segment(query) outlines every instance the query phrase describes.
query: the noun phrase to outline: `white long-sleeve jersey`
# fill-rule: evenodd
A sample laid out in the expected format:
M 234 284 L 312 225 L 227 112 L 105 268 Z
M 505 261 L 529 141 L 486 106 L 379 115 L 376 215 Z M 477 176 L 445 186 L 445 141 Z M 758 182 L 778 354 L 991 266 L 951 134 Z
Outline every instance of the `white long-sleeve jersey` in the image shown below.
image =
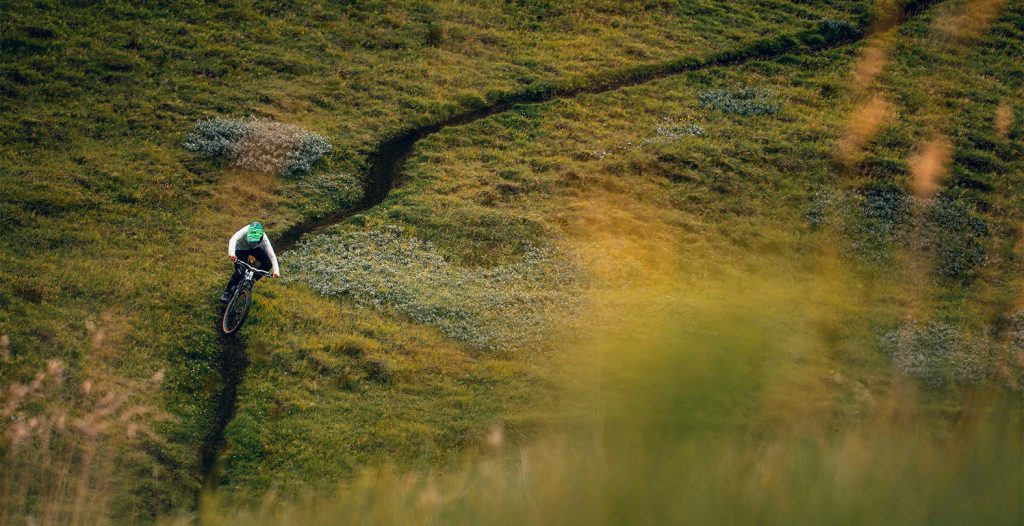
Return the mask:
M 277 258 L 268 236 L 264 234 L 261 242 L 255 245 L 248 242 L 245 238 L 250 226 L 248 224 L 237 231 L 230 239 L 228 243 L 228 256 L 236 256 L 236 249 L 251 250 L 258 247 L 264 249 L 269 256 L 272 264 L 272 272 L 279 275 L 280 272 Z

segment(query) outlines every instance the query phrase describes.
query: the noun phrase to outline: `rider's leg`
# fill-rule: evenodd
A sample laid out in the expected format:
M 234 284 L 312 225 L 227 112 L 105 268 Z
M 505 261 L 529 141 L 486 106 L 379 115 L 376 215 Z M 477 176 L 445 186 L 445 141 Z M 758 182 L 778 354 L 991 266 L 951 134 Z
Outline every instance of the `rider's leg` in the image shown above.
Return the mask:
M 226 292 L 229 292 L 234 289 L 234 288 L 242 278 L 242 274 L 236 270 L 237 271 L 233 272 L 225 289 Z
M 234 271 L 231 276 L 223 294 L 221 298 L 221 302 L 227 302 L 229 299 L 234 289 L 244 276 L 239 270 L 239 266 L 235 265 Z M 250 251 L 242 250 L 236 250 L 236 256 L 239 260 L 248 262 L 247 261 Z

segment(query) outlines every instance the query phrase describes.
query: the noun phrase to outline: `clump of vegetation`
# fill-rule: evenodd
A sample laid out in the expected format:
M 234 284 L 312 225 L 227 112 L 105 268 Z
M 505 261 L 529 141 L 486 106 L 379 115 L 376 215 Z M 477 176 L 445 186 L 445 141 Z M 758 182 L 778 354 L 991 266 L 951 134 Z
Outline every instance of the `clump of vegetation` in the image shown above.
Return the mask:
M 570 311 L 574 306 L 573 295 L 567 292 L 577 279 L 572 267 L 551 251 L 533 248 L 526 251 L 518 262 L 489 268 L 465 268 L 452 263 L 442 256 L 432 244 L 404 234 L 400 228 L 388 227 L 383 229 L 315 238 L 300 245 L 289 257 L 290 275 L 323 294 L 351 297 L 357 302 L 380 309 L 392 308 L 418 322 L 436 327 L 449 336 L 485 349 L 503 349 L 518 348 L 544 340 L 553 328 L 552 316 Z
M 812 198 L 804 217 L 812 228 L 821 228 L 830 225 L 840 227 L 846 239 L 845 248 L 849 255 L 863 262 L 875 264 L 889 262 L 894 249 L 914 249 L 922 256 L 932 259 L 933 272 L 937 277 L 948 280 L 968 282 L 975 278 L 978 270 L 987 260 L 985 241 L 989 234 L 988 222 L 964 203 L 948 197 L 920 198 L 909 195 L 902 188 L 882 187 L 853 192 L 819 191 Z
M 715 89 L 703 91 L 698 96 L 699 103 L 702 108 L 715 109 L 719 111 L 746 116 L 764 115 L 777 113 L 781 110 L 782 106 L 774 91 L 765 88 L 751 87 L 745 87 L 732 90 Z
M 818 190 L 812 195 L 809 205 L 805 212 L 805 218 L 808 225 L 813 229 L 817 229 L 822 228 L 828 225 L 834 225 L 839 218 L 837 211 L 843 200 L 843 194 L 839 192 L 831 190 Z
M 891 357 L 894 366 L 903 374 L 917 378 L 932 387 L 940 387 L 950 384 L 970 384 L 980 382 L 988 377 L 991 371 L 993 342 L 988 337 L 970 337 L 953 325 L 933 320 L 924 323 L 909 318 L 900 328 L 885 335 L 882 347 Z
M 839 40 L 853 38 L 861 33 L 860 28 L 852 22 L 844 19 L 826 18 L 819 21 L 819 30 L 822 35 L 834 41 Z
M 234 155 L 239 145 L 246 135 L 251 131 L 249 121 L 238 119 L 209 118 L 197 121 L 193 129 L 187 137 L 184 146 L 188 149 L 208 157 L 229 157 Z
M 926 240 L 929 250 L 934 253 L 936 273 L 944 278 L 970 282 L 976 275 L 977 269 L 986 262 L 986 253 L 984 241 L 988 236 L 988 225 L 985 220 L 972 212 L 964 203 L 945 197 L 939 197 L 932 201 L 926 212 Z
M 232 165 L 243 169 L 292 176 L 310 171 L 313 165 L 333 150 L 328 141 L 321 136 L 292 124 L 278 122 L 271 119 L 251 117 L 244 119 L 209 118 L 198 121 L 184 143 L 187 149 L 214 158 L 227 157 Z
M 641 146 L 670 144 L 686 137 L 703 137 L 706 131 L 697 124 L 667 117 L 654 126 L 654 134 L 635 143 L 631 139 L 621 144 L 588 152 L 594 159 L 603 159 L 614 154 L 625 152 Z
M 848 256 L 867 263 L 888 262 L 893 248 L 907 246 L 908 233 L 917 202 L 900 188 L 884 187 L 858 191 L 820 190 L 813 194 L 804 216 L 811 229 L 834 228 L 844 237 L 844 250 Z
M 699 125 L 689 122 L 685 122 L 669 118 L 667 118 L 655 126 L 655 132 L 654 136 L 645 138 L 641 144 L 667 143 L 676 141 L 689 136 L 701 137 L 705 135 L 705 130 Z
M 425 37 L 425 42 L 428 46 L 435 47 L 441 46 L 444 40 L 444 29 L 437 23 L 433 21 L 427 24 L 427 29 Z
M 363 366 L 365 373 L 367 379 L 376 383 L 383 384 L 387 384 L 391 383 L 394 374 L 391 367 L 386 361 L 377 359 L 371 359 L 364 362 Z
M 848 208 L 845 212 L 849 216 L 845 228 L 849 241 L 849 248 L 853 256 L 863 261 L 875 263 L 888 261 L 892 249 L 898 246 L 907 246 L 908 236 L 916 200 L 901 189 L 887 187 L 869 189 L 848 195 Z

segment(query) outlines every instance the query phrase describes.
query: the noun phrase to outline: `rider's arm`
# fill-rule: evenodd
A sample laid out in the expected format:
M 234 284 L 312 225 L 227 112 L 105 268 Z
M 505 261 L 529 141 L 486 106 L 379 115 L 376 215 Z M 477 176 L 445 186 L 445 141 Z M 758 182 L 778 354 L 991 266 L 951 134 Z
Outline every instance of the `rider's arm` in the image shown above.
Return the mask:
M 266 249 L 272 264 L 272 272 L 275 276 L 279 276 L 280 272 L 277 258 L 271 243 L 269 237 L 265 237 Z
M 228 255 L 232 257 L 236 255 L 235 248 L 237 243 L 246 233 L 248 229 L 248 224 L 237 231 L 230 239 L 228 243 Z

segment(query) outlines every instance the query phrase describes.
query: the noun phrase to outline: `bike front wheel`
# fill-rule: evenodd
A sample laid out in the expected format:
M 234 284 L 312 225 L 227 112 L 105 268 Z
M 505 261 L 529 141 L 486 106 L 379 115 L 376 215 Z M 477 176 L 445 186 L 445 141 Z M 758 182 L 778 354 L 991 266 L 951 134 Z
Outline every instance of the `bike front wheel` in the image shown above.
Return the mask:
M 226 336 L 235 333 L 242 325 L 246 319 L 251 305 L 251 292 L 247 287 L 239 286 L 226 306 L 222 319 L 221 330 Z

